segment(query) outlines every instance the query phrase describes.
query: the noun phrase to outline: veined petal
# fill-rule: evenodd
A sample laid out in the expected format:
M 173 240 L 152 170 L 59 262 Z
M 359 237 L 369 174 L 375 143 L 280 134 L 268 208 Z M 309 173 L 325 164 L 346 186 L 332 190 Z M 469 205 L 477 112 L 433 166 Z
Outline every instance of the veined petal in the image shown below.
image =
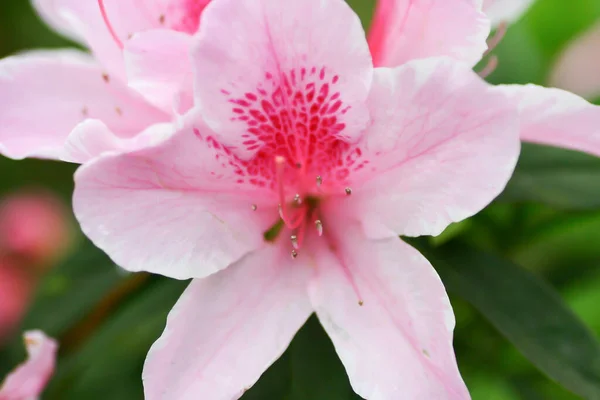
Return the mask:
M 466 66 L 449 59 L 429 59 L 411 62 L 397 69 L 377 69 L 369 102 L 373 122 L 360 145 L 364 157 L 372 162 L 354 175 L 352 206 L 360 207 L 360 217 L 371 235 L 378 236 L 401 234 L 412 236 L 423 235 L 438 235 L 448 225 L 477 213 L 494 199 L 503 189 L 512 174 L 520 149 L 517 109 L 504 95 L 482 80 Z
M 441 56 L 448 56 L 473 66 L 480 60 L 487 47 L 486 40 L 490 31 L 490 22 L 481 11 L 481 0 L 378 0 L 369 36 L 369 42 L 375 66 L 395 67 L 413 59 Z
M 80 123 L 89 118 L 101 120 L 117 137 L 126 138 L 133 137 L 150 125 L 169 119 L 168 115 L 149 105 L 133 92 L 114 80 L 99 67 L 91 57 L 78 51 L 60 51 L 34 52 L 10 57 L 0 61 L 0 89 L 2 104 L 0 108 L 0 151 L 9 158 L 21 159 L 29 156 L 62 159 L 64 155 L 64 145 L 71 131 Z
M 528 85 L 497 85 L 498 90 L 508 95 L 510 99 L 518 105 L 521 125 L 521 140 L 578 150 L 600 156 L 600 107 L 594 105 L 574 94 L 560 89 L 547 88 L 530 84 Z
M 148 30 L 164 28 L 171 29 L 191 34 L 197 30 L 201 13 L 209 0 L 103 0 L 101 9 L 99 0 L 53 0 L 53 8 L 62 20 L 68 21 L 70 28 L 83 38 L 93 53 L 110 73 L 125 81 L 126 75 L 122 48 L 124 43 L 136 33 Z M 46 2 L 51 0 L 39 0 Z
M 143 374 L 146 400 L 193 400 L 198 399 L 227 400 L 236 399 L 256 382 L 260 376 L 285 350 L 296 333 L 312 312 L 306 291 L 309 266 L 297 260 L 292 261 L 288 254 L 281 246 L 269 245 L 262 250 L 249 255 L 227 269 L 207 278 L 193 281 L 170 313 L 165 331 L 149 352 Z
M 276 200 L 268 189 L 240 183 L 246 176 L 227 157 L 223 148 L 210 137 L 211 133 L 206 127 L 186 126 L 170 138 L 153 147 L 126 154 L 105 155 L 79 169 L 75 178 L 74 209 L 84 233 L 121 266 L 131 271 L 147 271 L 179 279 L 200 278 L 221 270 L 251 251 L 263 246 L 263 233 L 275 222 L 273 213 L 267 213 L 266 200 L 273 209 Z M 258 204 L 258 211 L 253 211 L 253 204 Z
M 515 21 L 532 5 L 535 0 L 483 0 L 483 10 L 490 19 L 493 27 L 503 22 L 507 22 L 507 23 Z
M 341 137 L 356 140 L 369 120 L 364 104 L 372 79 L 372 62 L 359 18 L 343 0 L 309 0 L 289 2 L 278 0 L 220 0 L 210 4 L 205 10 L 192 54 L 195 73 L 195 97 L 208 123 L 223 143 L 235 147 L 235 153 L 247 159 L 263 146 L 266 137 L 274 137 L 276 132 L 310 130 L 312 126 L 335 132 Z
M 453 312 L 442 283 L 431 265 L 420 253 L 396 237 L 374 241 L 365 237 L 359 225 L 348 218 L 344 218 L 342 223 L 329 221 L 327 234 L 334 246 L 317 246 L 316 263 L 316 275 L 310 287 L 310 296 L 318 317 L 331 339 L 345 367 L 355 392 L 369 400 L 409 399 L 414 400 L 469 400 L 469 394 L 458 370 L 452 346 L 452 333 L 454 326 Z
M 132 39 L 125 43 L 125 60 L 129 85 L 145 97 L 148 101 L 167 112 L 172 113 L 175 101 L 180 95 L 189 99 L 193 98 L 192 88 L 193 84 L 191 61 L 189 57 L 189 52 L 191 44 L 191 37 L 184 33 L 168 30 L 152 30 L 134 35 Z
M 54 340 L 49 338 L 43 333 L 39 331 L 29 331 L 25 333 L 25 342 L 28 354 L 28 360 L 12 372 L 6 379 L 0 389 L 0 400 L 33 399 L 40 395 L 54 371 L 55 363 L 55 358 L 58 345 Z

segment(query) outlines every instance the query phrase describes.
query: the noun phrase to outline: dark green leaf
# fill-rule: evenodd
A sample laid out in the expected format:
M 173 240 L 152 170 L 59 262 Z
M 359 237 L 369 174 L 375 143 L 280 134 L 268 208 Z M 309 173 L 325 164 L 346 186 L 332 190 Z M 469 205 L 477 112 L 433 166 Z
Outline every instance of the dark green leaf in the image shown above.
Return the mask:
M 50 335 L 56 337 L 60 336 L 85 316 L 99 300 L 118 283 L 126 278 L 124 271 L 118 269 L 110 259 L 100 250 L 93 246 L 90 242 L 86 241 L 75 254 L 51 272 L 42 282 L 33 305 L 25 320 L 24 325 L 26 329 L 42 329 Z
M 56 375 L 46 393 L 46 399 L 77 400 L 83 399 L 90 400 L 134 400 L 143 398 L 141 377 L 143 362 L 152 343 L 160 336 L 165 325 L 168 313 L 188 283 L 164 278 L 155 278 L 152 282 L 119 308 L 92 336 L 79 350 L 63 359 Z
M 595 209 L 600 208 L 600 158 L 579 152 L 546 146 L 525 143 L 515 172 L 505 191 L 500 196 L 499 201 L 516 202 L 537 202 L 547 204 L 560 209 L 575 210 Z
M 534 364 L 550 377 L 571 391 L 588 399 L 600 399 L 600 343 L 565 304 L 553 288 L 529 272 L 507 261 L 460 243 L 452 242 L 439 248 L 432 248 L 425 240 L 413 240 L 409 241 L 422 251 L 437 269 L 448 291 L 462 297 L 474 306 Z

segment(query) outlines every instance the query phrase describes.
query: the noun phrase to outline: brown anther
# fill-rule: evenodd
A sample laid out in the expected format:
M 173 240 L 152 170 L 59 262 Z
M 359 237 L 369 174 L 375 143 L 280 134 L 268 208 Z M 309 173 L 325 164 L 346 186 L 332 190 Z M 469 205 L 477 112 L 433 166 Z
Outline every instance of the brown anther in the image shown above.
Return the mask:
M 317 186 L 321 186 L 323 181 L 321 176 L 320 175 L 316 177 L 316 182 Z
M 161 25 L 165 23 L 165 15 L 163 14 L 161 14 L 159 18 L 159 22 Z
M 298 257 L 298 252 L 296 250 L 292 250 L 291 255 L 292 258 L 294 259 Z
M 290 239 L 295 250 L 297 250 L 299 247 L 298 239 L 296 235 L 291 235 Z
M 107 83 L 111 82 L 110 81 L 110 77 L 107 73 L 103 73 L 102 75 L 102 79 Z
M 87 117 L 89 115 L 89 111 L 87 107 L 84 106 L 81 111 L 82 115 L 85 117 Z
M 253 211 L 256 211 L 257 209 L 258 208 L 256 204 L 252 204 L 251 207 Z
M 123 113 L 121 108 L 119 107 L 115 107 L 115 112 L 120 116 L 122 116 Z
M 352 194 L 352 189 L 350 187 L 346 187 L 345 190 L 346 195 L 348 195 L 348 196 Z
M 363 306 L 364 304 L 363 300 L 359 300 L 358 303 L 359 306 Z
M 294 202 L 299 205 L 303 202 L 302 201 L 300 194 L 296 194 L 294 197 Z

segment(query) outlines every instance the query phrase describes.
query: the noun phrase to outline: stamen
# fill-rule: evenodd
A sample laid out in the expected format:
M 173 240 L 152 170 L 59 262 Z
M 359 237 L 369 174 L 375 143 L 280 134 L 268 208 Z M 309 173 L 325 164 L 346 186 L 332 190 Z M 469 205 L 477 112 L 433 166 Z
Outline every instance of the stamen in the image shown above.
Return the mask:
M 320 175 L 316 177 L 316 182 L 317 186 L 321 186 L 322 185 L 322 181 L 323 181 L 321 176 Z
M 483 55 L 482 57 L 485 57 L 497 47 L 504 37 L 506 33 L 508 25 L 506 21 L 502 21 L 498 26 L 494 35 L 487 40 L 488 49 Z
M 298 239 L 297 235 L 291 235 L 290 239 L 291 239 L 292 245 L 296 251 L 297 250 L 298 250 L 300 246 L 299 247 Z
M 298 252 L 296 250 L 292 250 L 291 255 L 292 258 L 294 259 L 298 257 Z
M 302 200 L 300 194 L 296 194 L 294 197 L 294 202 L 298 205 L 302 204 Z
M 352 189 L 350 187 L 346 187 L 345 190 L 346 195 L 348 196 L 352 194 Z
M 494 72 L 498 65 L 498 58 L 496 55 L 492 55 L 489 59 L 487 64 L 486 65 L 478 74 L 480 77 L 485 79 L 487 77 L 492 73 Z
M 124 46 L 122 42 L 117 35 L 112 26 L 108 18 L 105 7 L 104 2 L 104 0 L 98 0 L 98 2 L 101 14 L 104 21 L 113 39 L 119 48 L 122 50 L 124 49 Z
M 258 208 L 256 204 L 252 204 L 251 207 L 253 211 L 256 211 L 257 209 Z
M 320 235 L 320 238 L 323 234 L 323 225 L 321 221 L 322 220 L 317 220 L 316 219 L 315 224 L 317 231 L 319 237 Z

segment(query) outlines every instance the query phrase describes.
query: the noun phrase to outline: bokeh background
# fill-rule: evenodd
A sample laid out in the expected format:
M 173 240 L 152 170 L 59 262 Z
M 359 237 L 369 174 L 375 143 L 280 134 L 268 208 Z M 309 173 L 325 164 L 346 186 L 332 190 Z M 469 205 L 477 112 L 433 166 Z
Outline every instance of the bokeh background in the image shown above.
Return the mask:
M 141 274 L 126 274 L 83 238 L 69 209 L 75 165 L 37 160 L 13 161 L 0 157 L 0 314 L 0 378 L 25 357 L 20 334 L 23 329 L 41 328 L 61 342 L 58 370 L 45 395 L 46 399 L 97 399 L 126 400 L 142 398 L 141 369 L 147 350 L 162 331 L 167 313 L 187 283 Z M 600 164 L 596 159 L 571 152 L 526 145 L 518 174 L 500 199 L 476 217 L 452 227 L 432 243 L 448 243 L 458 239 L 510 260 L 535 274 L 556 289 L 566 304 L 596 335 L 600 335 Z M 487 79 L 494 83 L 530 83 L 559 85 L 583 92 L 592 102 L 600 98 L 600 35 L 594 31 L 600 20 L 600 0 L 538 0 L 524 17 L 509 27 L 508 34 L 494 52 L 499 58 L 499 68 Z M 474 400 L 570 400 L 579 398 L 541 373 L 468 302 L 451 293 L 457 319 L 455 346 L 460 367 Z M 331 400 L 359 398 L 353 394 L 330 342 L 313 317 L 298 335 L 287 352 L 243 399 Z M 43 26 L 27 0 L 3 0 L 0 4 L 0 57 L 32 49 L 75 46 Z M 374 4 L 372 0 L 350 0 L 368 27 Z M 520 286 L 507 283 L 505 297 L 520 297 Z M 561 161 L 549 166 L 548 160 Z

